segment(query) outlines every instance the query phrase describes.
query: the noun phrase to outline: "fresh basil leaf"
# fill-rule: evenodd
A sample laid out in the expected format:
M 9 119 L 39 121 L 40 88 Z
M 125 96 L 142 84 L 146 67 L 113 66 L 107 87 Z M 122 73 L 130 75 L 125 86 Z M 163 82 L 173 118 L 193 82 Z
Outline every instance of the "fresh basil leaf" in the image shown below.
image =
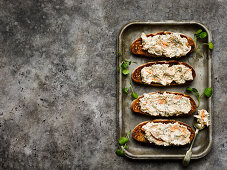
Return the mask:
M 213 43 L 211 42 L 209 42 L 209 49 L 213 50 L 214 48 Z
M 127 145 L 125 143 L 124 149 L 127 149 Z
M 123 92 L 126 94 L 128 94 L 128 92 L 129 88 L 123 88 Z
M 203 32 L 199 34 L 199 37 L 202 39 L 206 37 L 207 37 L 207 33 L 205 32 Z
M 134 99 L 137 99 L 138 98 L 138 94 L 133 92 L 131 95 Z
M 210 97 L 212 96 L 212 88 L 210 87 L 206 88 L 204 91 L 204 95 L 209 98 Z
M 202 29 L 200 29 L 196 31 L 195 34 L 196 35 L 200 34 L 202 31 Z
M 186 89 L 187 92 L 192 92 L 192 88 L 188 87 Z
M 121 137 L 118 142 L 119 142 L 120 145 L 122 145 L 126 144 L 129 140 L 129 139 L 125 137 Z
M 130 72 L 130 70 L 128 69 L 123 69 L 122 72 L 124 75 L 128 75 Z
M 122 156 L 123 157 L 125 155 L 123 151 L 124 150 L 118 149 L 117 149 L 116 153 L 118 156 Z

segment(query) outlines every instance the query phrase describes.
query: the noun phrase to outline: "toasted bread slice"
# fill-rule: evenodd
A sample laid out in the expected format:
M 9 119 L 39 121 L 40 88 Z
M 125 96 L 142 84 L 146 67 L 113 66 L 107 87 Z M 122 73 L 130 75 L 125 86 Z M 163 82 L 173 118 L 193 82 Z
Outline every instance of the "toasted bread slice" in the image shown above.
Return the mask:
M 167 57 L 165 56 L 157 56 L 153 54 L 148 53 L 147 51 L 142 49 L 143 48 L 142 43 L 142 39 L 141 37 L 139 38 L 132 43 L 130 47 L 132 53 L 139 56 L 154 57 Z M 189 53 L 193 52 L 193 51 L 195 48 L 195 44 L 192 38 L 183 34 L 180 34 L 180 36 L 186 38 L 188 41 L 188 45 L 191 46 L 191 51 L 190 49 Z M 148 36 L 162 35 L 171 34 L 171 32 L 166 32 L 162 31 L 160 32 L 148 34 L 145 36 L 150 37 Z
M 190 99 L 191 107 L 191 109 L 189 113 L 187 114 L 183 114 L 183 113 L 179 115 L 176 116 L 187 116 L 191 115 L 196 111 L 197 107 L 196 103 L 191 96 L 181 93 L 175 92 L 170 92 L 166 91 L 166 93 L 172 94 L 181 95 Z M 152 115 L 151 115 L 148 113 L 141 111 L 141 109 L 139 108 L 141 108 L 139 103 L 140 101 L 139 99 L 143 97 L 144 96 L 140 96 L 132 102 L 132 110 L 137 113 L 140 114 L 149 116 L 153 116 Z M 160 91 L 159 92 L 155 92 L 153 93 L 158 93 L 162 94 L 165 92 Z M 154 116 L 155 117 L 162 117 L 160 116 Z M 171 117 L 173 117 L 172 115 Z
M 142 130 L 142 126 L 148 123 L 148 122 L 161 123 L 167 124 L 168 123 L 175 123 L 177 122 L 182 125 L 187 127 L 187 128 L 191 133 L 190 137 L 190 141 L 191 143 L 193 139 L 195 135 L 195 134 L 194 130 L 188 125 L 182 122 L 174 120 L 169 120 L 159 119 L 155 119 L 157 120 L 143 122 L 136 126 L 133 131 L 132 135 L 133 139 L 134 139 L 139 142 L 146 143 L 150 143 L 145 137 L 145 133 L 143 129 Z
M 170 66 L 175 65 L 180 65 L 180 64 L 184 65 L 192 70 L 192 72 L 193 80 L 186 81 L 184 84 L 178 84 L 175 82 L 174 81 L 170 84 L 166 85 L 167 86 L 173 86 L 180 85 L 191 84 L 194 79 L 195 79 L 196 75 L 195 71 L 189 64 L 182 62 L 180 62 L 172 60 L 170 61 L 163 61 L 149 62 L 136 68 L 133 72 L 132 75 L 132 80 L 137 83 L 142 84 L 147 84 L 143 82 L 142 81 L 141 72 L 142 68 L 151 66 L 155 64 L 169 64 Z M 146 85 L 155 86 L 165 86 L 159 83 L 153 83 L 155 82 L 148 84 Z

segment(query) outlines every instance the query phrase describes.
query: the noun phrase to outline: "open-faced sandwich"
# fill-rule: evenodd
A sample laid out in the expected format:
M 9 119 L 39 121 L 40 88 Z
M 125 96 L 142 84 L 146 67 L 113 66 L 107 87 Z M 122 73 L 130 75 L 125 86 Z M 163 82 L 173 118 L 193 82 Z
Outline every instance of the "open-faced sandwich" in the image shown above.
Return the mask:
M 133 54 L 140 55 L 138 56 L 157 57 L 164 57 L 171 58 L 175 57 L 178 58 L 186 55 L 194 50 L 195 46 L 194 42 L 192 38 L 183 34 L 179 33 L 166 32 L 162 31 L 163 32 L 160 32 L 149 34 L 142 33 L 141 37 L 134 41 L 131 46 L 130 48 Z
M 167 92 L 158 92 L 146 93 L 142 96 L 140 96 L 132 102 L 132 110 L 137 113 L 140 114 L 145 115 L 162 117 L 192 115 L 195 111 L 197 107 L 197 106 L 194 100 L 188 95 L 181 93 L 171 92 L 165 91 Z
M 189 84 L 195 79 L 196 75 L 195 70 L 189 65 L 187 63 L 175 61 L 159 61 L 155 62 L 150 62 L 140 66 L 136 68 L 132 74 L 132 80 L 137 83 L 150 85 L 153 86 L 172 86 L 185 84 Z
M 152 143 L 156 145 L 167 146 L 173 146 L 171 145 L 178 146 L 182 146 L 192 142 L 193 139 L 195 134 L 194 130 L 188 125 L 182 122 L 173 120 L 162 120 L 157 119 L 157 120 L 143 122 L 136 126 L 132 134 L 133 137 L 136 141 L 146 143 Z

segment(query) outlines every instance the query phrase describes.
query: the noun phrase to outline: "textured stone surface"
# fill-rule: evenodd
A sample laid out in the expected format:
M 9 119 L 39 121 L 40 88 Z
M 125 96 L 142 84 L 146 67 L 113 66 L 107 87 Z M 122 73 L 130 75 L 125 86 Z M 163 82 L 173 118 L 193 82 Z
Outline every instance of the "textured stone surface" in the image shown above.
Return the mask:
M 154 21 L 169 20 L 199 20 L 209 28 L 213 35 L 215 49 L 213 53 L 214 121 L 214 141 L 212 150 L 205 158 L 191 162 L 189 169 L 225 169 L 227 165 L 227 119 L 225 113 L 227 109 L 226 101 L 227 85 L 227 59 L 226 55 L 227 37 L 227 0 L 190 0 L 149 0 L 145 1 L 135 0 L 119 0 L 115 1 L 99 0 L 82 1 L 64 0 L 0 0 L 0 7 L 0 120 L 0 169 L 96 169 L 181 169 L 181 161 L 137 161 L 115 156 L 115 151 L 117 147 L 116 116 L 116 55 L 115 57 L 117 35 L 120 28 L 129 21 L 138 20 L 150 20 Z

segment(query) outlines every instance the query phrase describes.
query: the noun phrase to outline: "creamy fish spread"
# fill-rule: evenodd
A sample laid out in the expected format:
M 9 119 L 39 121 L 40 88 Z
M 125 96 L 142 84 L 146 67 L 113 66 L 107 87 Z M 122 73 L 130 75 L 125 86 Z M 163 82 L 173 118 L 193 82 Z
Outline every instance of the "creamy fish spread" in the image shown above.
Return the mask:
M 209 114 L 206 110 L 202 109 L 203 110 L 198 110 L 198 115 L 193 116 L 196 117 L 198 122 L 204 127 L 205 126 L 209 126 L 210 124 L 209 118 Z
M 159 83 L 165 86 L 171 84 L 173 81 L 177 83 L 178 84 L 183 84 L 187 81 L 189 80 L 193 80 L 192 70 L 188 67 L 182 64 L 174 65 L 170 66 L 169 64 L 153 64 L 153 65 L 146 67 L 142 68 L 141 71 L 142 82 L 146 83 L 147 84 L 155 83 Z
M 145 132 L 145 137 L 150 143 L 154 143 L 158 145 L 162 145 L 166 146 L 173 145 L 184 145 L 188 143 L 190 143 L 190 137 L 191 133 L 187 128 L 187 127 L 178 123 L 179 122 L 173 123 L 169 123 L 163 124 L 165 123 L 158 123 L 150 122 L 143 126 L 142 127 L 142 128 Z
M 159 93 L 145 93 L 143 97 L 139 99 L 140 110 L 143 112 L 145 112 L 153 116 L 166 116 L 164 117 L 172 116 L 176 116 L 180 114 L 187 114 L 190 112 L 191 108 L 191 104 L 190 99 L 181 95 L 173 94 L 164 92 L 163 94 Z
M 178 57 L 185 56 L 191 49 L 191 45 L 190 47 L 188 41 L 186 38 L 182 37 L 181 37 L 179 33 L 174 33 L 163 35 L 159 35 L 151 36 L 147 37 L 145 33 L 142 33 L 141 38 L 142 38 L 142 42 L 143 50 L 147 50 L 149 54 L 154 54 L 158 56 L 165 56 L 170 58 L 174 57 Z

